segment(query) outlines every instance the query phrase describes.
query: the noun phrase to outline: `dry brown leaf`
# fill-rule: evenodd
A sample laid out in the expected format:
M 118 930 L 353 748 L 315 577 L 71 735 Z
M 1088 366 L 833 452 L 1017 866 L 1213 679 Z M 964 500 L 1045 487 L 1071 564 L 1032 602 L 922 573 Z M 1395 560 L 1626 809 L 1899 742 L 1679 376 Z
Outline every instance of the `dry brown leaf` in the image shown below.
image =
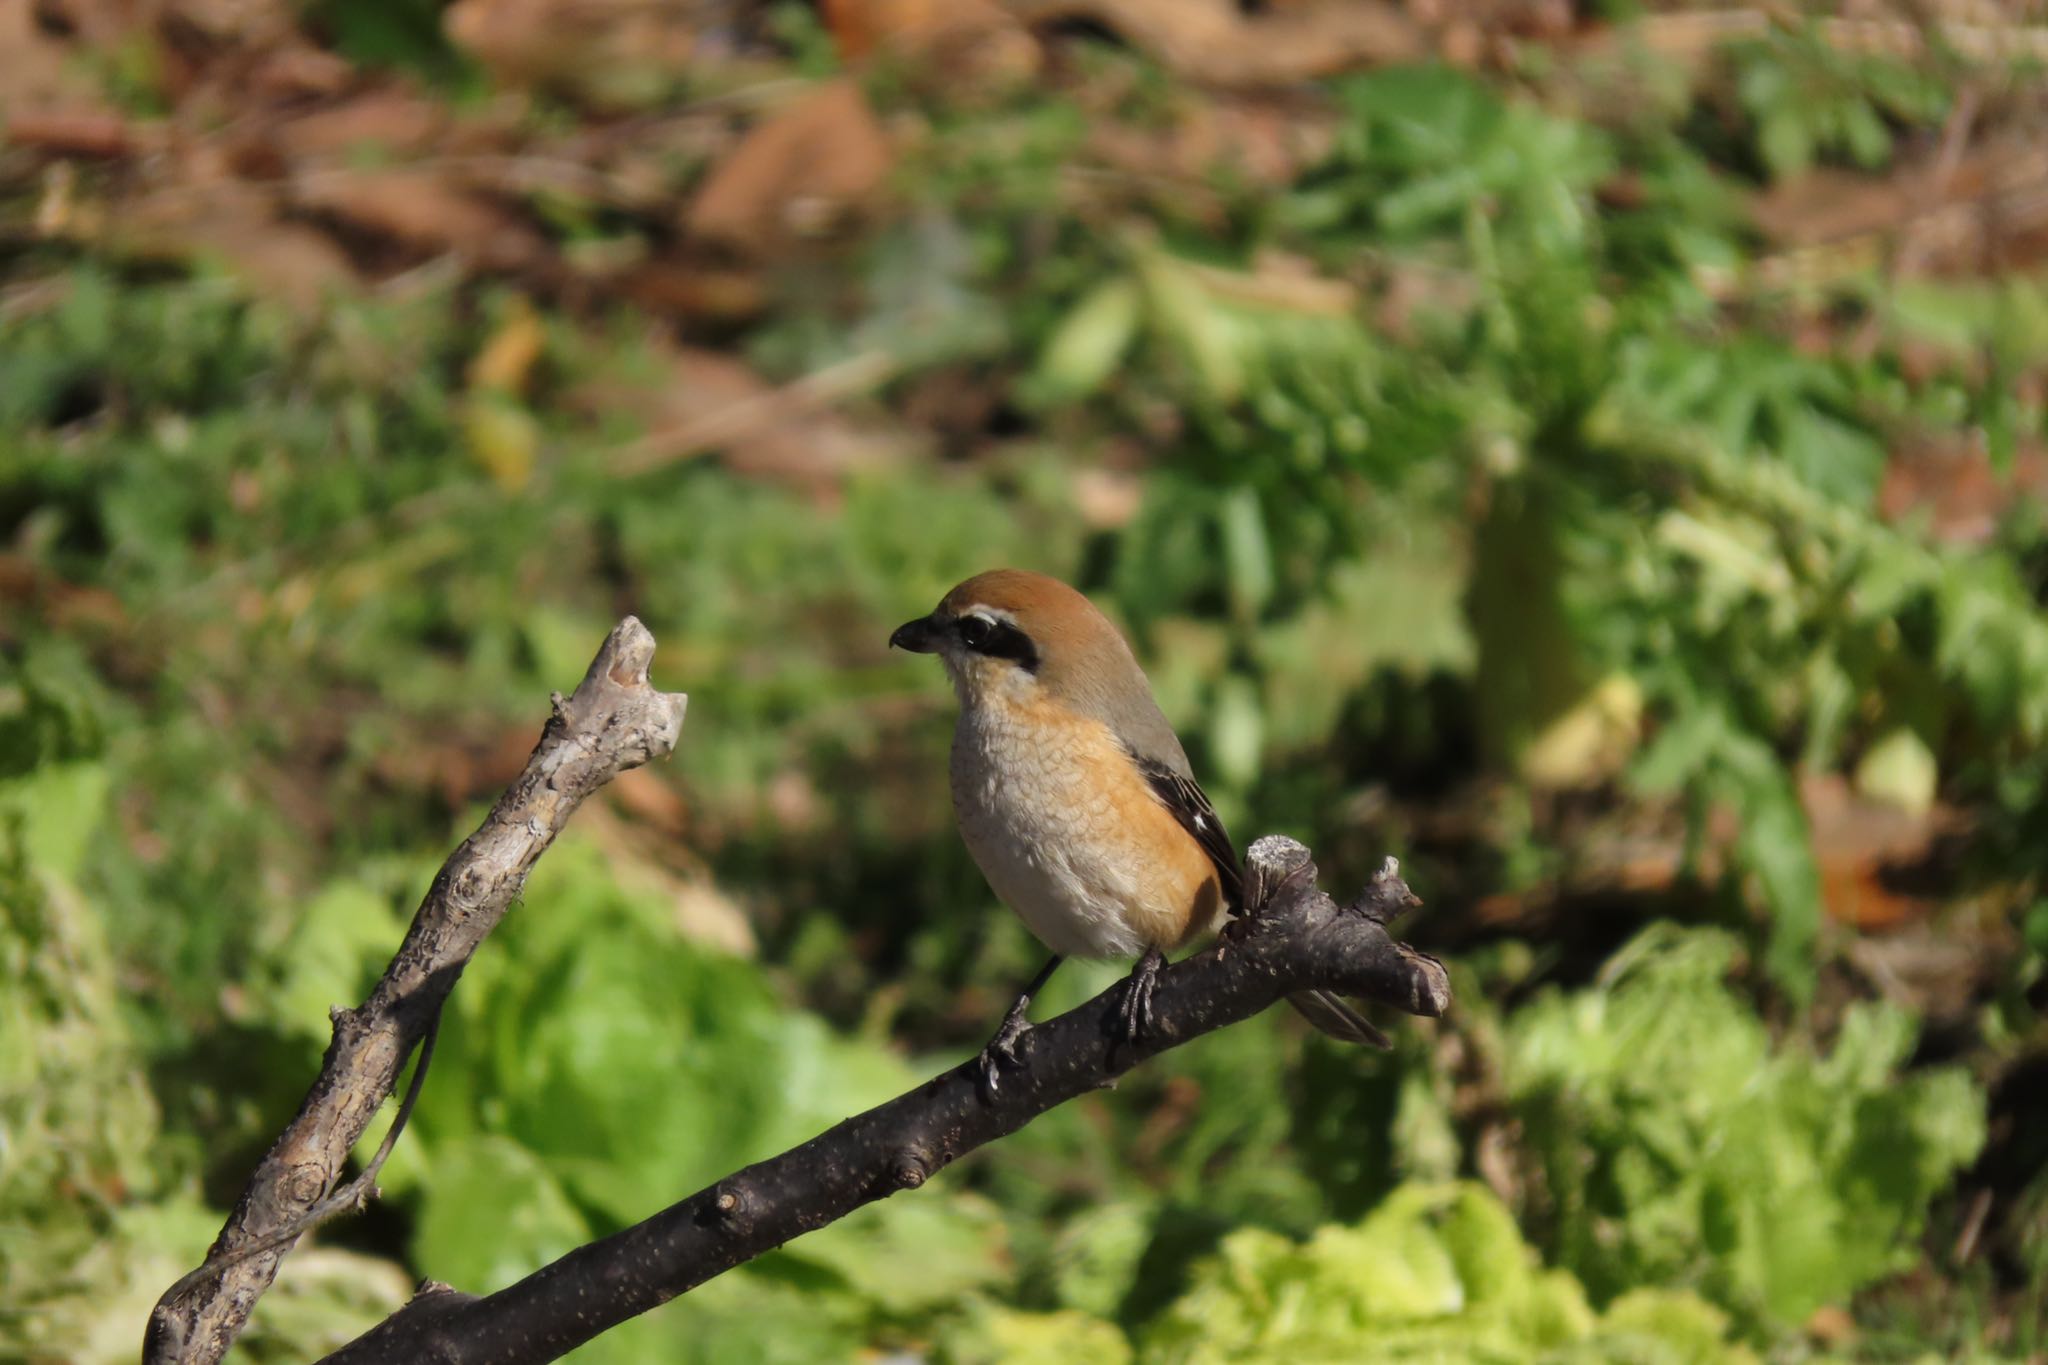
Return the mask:
M 1961 816 L 1953 809 L 1938 804 L 1924 814 L 1912 813 L 1890 803 L 1863 797 L 1842 774 L 1810 774 L 1801 779 L 1799 794 L 1809 825 L 1814 858 L 1819 869 L 1824 907 L 1830 919 L 1865 930 L 1891 928 L 1925 916 L 1933 908 L 1932 900 L 1907 888 L 1901 874 L 1930 858 L 1938 841 L 1961 830 Z
M 1010 88 L 1037 75 L 1043 61 L 1039 45 L 1021 22 L 994 0 L 824 0 L 824 13 L 844 60 L 853 63 L 882 52 L 956 93 L 981 92 Z
M 1782 246 L 1809 245 L 1894 226 L 1927 206 L 1916 202 L 1909 184 L 1833 168 L 1824 167 L 1778 182 L 1751 201 L 1751 218 L 1767 238 Z
M 329 295 L 353 287 L 359 282 L 351 263 L 328 235 L 305 225 L 271 218 L 226 218 L 215 212 L 192 225 L 185 240 L 190 255 L 213 257 L 227 271 L 247 281 L 257 292 L 307 309 Z
M 1925 535 L 1949 544 L 1984 545 L 1994 536 L 2002 519 L 2022 500 L 2048 500 L 2048 445 L 2027 441 L 2014 454 L 2008 471 L 1997 471 L 1982 444 L 1965 438 L 1917 441 L 1897 451 L 1887 465 L 1878 495 L 1878 511 L 1888 521 L 1925 517 Z
M 755 127 L 717 167 L 684 212 L 683 227 L 691 236 L 752 257 L 768 256 L 802 238 L 818 236 L 871 204 L 883 186 L 893 158 L 886 136 L 856 83 L 841 78 L 817 86 Z
M 253 94 L 276 101 L 336 96 L 348 89 L 356 79 L 356 68 L 338 54 L 302 45 L 294 45 L 263 54 L 246 75 L 246 88 Z
M 100 632 L 121 633 L 134 628 L 118 597 L 107 589 L 70 583 L 22 555 L 0 552 L 0 603 L 25 604 L 35 616 L 57 630 L 87 629 Z
M 59 47 L 80 50 L 103 50 L 128 42 L 154 42 L 158 31 L 176 12 L 171 0 L 151 0 L 148 4 L 134 0 L 19 0 L 31 14 L 36 33 L 49 39 Z M 7 9 L 18 0 L 5 0 L 0 9 Z
M 357 95 L 278 122 L 269 134 L 280 154 L 289 159 L 329 156 L 371 147 L 387 153 L 416 153 L 434 146 L 449 124 L 444 105 L 397 89 L 388 88 L 363 91 Z
M 636 473 L 661 464 L 714 451 L 736 473 L 797 486 L 818 494 L 834 494 L 848 474 L 885 467 L 914 452 L 913 438 L 862 430 L 824 406 L 791 392 L 803 384 L 778 388 L 729 355 L 685 347 L 676 352 L 663 383 L 650 388 L 608 384 L 586 386 L 570 400 L 591 413 L 638 415 L 646 433 L 615 462 L 620 473 Z
M 2009 135 L 1988 140 L 1938 168 L 1931 164 L 1939 154 L 1917 159 L 1882 177 L 1822 167 L 1777 184 L 1751 201 L 1752 218 L 1769 239 L 1785 247 L 1819 245 L 1861 234 L 1900 230 L 1917 221 L 1937 217 L 1942 211 L 1995 197 L 2003 201 L 2048 184 L 2048 152 L 2032 137 Z M 2010 213 L 2010 203 L 1999 203 L 2000 214 Z
M 443 24 L 450 41 L 471 55 L 504 86 L 552 89 L 601 107 L 630 108 L 652 103 L 671 91 L 688 68 L 694 50 L 701 6 L 665 0 L 458 0 L 445 12 Z
M 618 807 L 637 822 L 669 837 L 682 837 L 689 829 L 689 805 L 673 784 L 645 767 L 622 772 L 607 789 L 607 794 Z
M 451 252 L 484 269 L 509 270 L 536 265 L 552 255 L 549 245 L 534 229 L 502 204 L 459 188 L 434 168 L 404 168 L 372 171 L 325 171 L 299 176 L 291 187 L 296 207 L 337 220 L 357 230 L 389 239 L 411 252 L 429 254 Z
M 1812 1313 L 1805 1325 L 1806 1333 L 1833 1348 L 1842 1348 L 1854 1345 L 1861 1334 L 1853 1317 L 1846 1309 L 1836 1305 L 1825 1305 Z
M 37 24 L 33 0 L 0 0 L 0 120 L 11 126 L 16 118 L 34 111 L 64 109 L 80 113 L 104 107 L 95 84 L 77 68 L 69 45 L 52 38 Z
M 1182 102 L 1163 126 L 1112 119 L 1099 120 L 1088 135 L 1091 157 L 1136 177 L 1168 176 L 1206 184 L 1217 170 L 1229 170 L 1254 186 L 1278 188 L 1292 184 L 1303 168 L 1327 156 L 1335 138 L 1336 118 L 1326 110 L 1297 108 L 1269 100 L 1222 99 Z
M 851 472 L 876 469 L 890 463 L 905 447 L 857 430 L 844 418 L 830 412 L 806 411 L 775 400 L 778 390 L 747 366 L 722 353 L 686 347 L 677 353 L 671 384 L 665 391 L 660 411 L 671 425 L 719 412 L 740 413 L 732 433 L 723 443 L 723 461 L 738 474 L 817 488 L 836 485 Z
M 247 48 L 277 44 L 306 46 L 299 33 L 296 9 L 284 0 L 159 0 L 159 25 L 173 25 L 201 35 L 217 43 Z
M 1956 809 L 1938 804 L 1919 815 L 1860 795 L 1844 775 L 1823 773 L 1803 776 L 1798 790 L 1820 879 L 1823 908 L 1830 920 L 1863 931 L 1893 930 L 1925 919 L 1936 908 L 1928 876 L 1944 843 L 1966 832 L 1966 820 Z M 1571 867 L 1557 882 L 1540 888 L 1484 897 L 1473 906 L 1478 923 L 1525 926 L 1573 898 L 1618 894 L 1638 898 L 1668 893 L 1685 877 L 1711 885 L 1730 871 L 1729 852 L 1742 829 L 1743 813 L 1730 805 L 1713 806 L 1695 844 L 1674 812 L 1642 812 L 1648 819 L 1595 830 L 1574 840 Z
M 175 184 L 112 207 L 79 214 L 67 237 L 92 241 L 117 253 L 143 259 L 181 262 L 197 258 L 207 259 L 248 282 L 256 290 L 301 306 L 313 306 L 326 293 L 352 286 L 357 278 L 348 258 L 327 234 L 307 225 L 281 219 L 273 192 L 244 181 L 207 182 L 204 189 Z
M 1767 37 L 1779 20 L 1769 6 L 1726 7 L 1647 14 L 1631 22 L 1593 30 L 1581 44 L 1580 53 L 1603 52 L 1634 46 L 1664 58 L 1695 63 L 1710 59 L 1724 45 Z M 1942 14 L 1940 4 L 1926 7 L 1940 44 L 1969 60 L 2003 63 L 2048 57 L 2048 27 L 2022 22 L 2020 15 L 1999 12 Z M 1921 56 L 1927 51 L 1927 31 L 1912 9 L 1902 4 L 1888 16 L 1875 11 L 1820 19 L 1813 28 L 1820 41 L 1845 53 L 1879 53 L 1907 57 Z
M 1292 6 L 1260 18 L 1246 18 L 1234 0 L 1006 0 L 1010 11 L 1032 26 L 1075 21 L 1093 22 L 1113 31 L 1183 77 L 1201 83 L 1233 88 L 1290 86 L 1364 67 L 1421 59 L 1430 53 L 1427 34 L 1399 8 L 1372 0 L 1328 0 L 1312 5 Z
M 636 263 L 618 279 L 616 287 L 622 296 L 652 314 L 728 322 L 744 321 L 759 315 L 768 301 L 762 279 L 754 271 L 696 264 L 682 260 L 657 259 Z
M 2048 155 L 2035 138 L 2010 134 L 1992 138 L 1967 151 L 1941 149 L 1881 177 L 1823 169 L 1780 183 L 1750 201 L 1753 221 L 1782 250 L 1757 260 L 1746 281 L 1721 281 L 1716 292 L 1818 285 L 1870 270 L 1886 269 L 1895 275 L 1981 270 L 1989 265 L 2018 270 L 2048 247 Z
M 826 22 L 833 35 L 841 58 L 848 63 L 857 62 L 871 55 L 885 40 L 929 26 L 941 0 L 823 0 L 821 8 Z
M 134 123 L 116 111 L 85 108 L 20 111 L 12 115 L 0 131 L 0 140 L 14 146 L 56 155 L 119 160 L 162 145 L 161 128 Z

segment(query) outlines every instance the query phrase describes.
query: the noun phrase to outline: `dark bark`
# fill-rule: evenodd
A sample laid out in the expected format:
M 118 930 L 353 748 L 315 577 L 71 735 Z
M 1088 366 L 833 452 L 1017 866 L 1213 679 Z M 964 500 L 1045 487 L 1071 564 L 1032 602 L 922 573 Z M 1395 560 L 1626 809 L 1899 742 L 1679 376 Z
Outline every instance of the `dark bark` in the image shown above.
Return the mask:
M 580 1248 L 500 1292 L 478 1298 L 435 1284 L 387 1321 L 327 1359 L 329 1365 L 433 1361 L 440 1365 L 521 1365 L 552 1360 L 620 1322 L 655 1307 L 718 1274 L 889 1194 L 916 1187 L 967 1152 L 1014 1131 L 1058 1104 L 1100 1087 L 1159 1052 L 1260 1012 L 1290 993 L 1323 988 L 1417 1014 L 1439 1016 L 1451 1001 L 1442 964 L 1388 938 L 1384 923 L 1417 902 L 1390 859 L 1359 900 L 1342 908 L 1318 889 L 1308 849 L 1293 841 L 1269 836 L 1254 845 L 1248 858 L 1246 900 L 1253 913 L 1234 922 L 1216 946 L 1159 974 L 1147 1034 L 1135 1044 L 1120 1041 L 1120 984 L 1073 1011 L 1034 1027 L 1019 1043 L 1020 1067 L 1004 1067 L 1001 1087 L 991 1093 L 972 1059 L 916 1089 L 844 1122 L 795 1149 L 733 1174 L 643 1222 Z
M 529 871 L 584 799 L 619 773 L 671 752 L 680 734 L 687 698 L 653 690 L 646 675 L 656 642 L 640 622 L 628 616 L 611 632 L 573 696 L 555 696 L 553 714 L 526 766 L 479 827 L 449 858 L 431 885 L 397 954 L 364 1005 L 333 1011 L 333 1037 L 321 1070 L 300 1109 L 259 1166 L 208 1255 L 220 1268 L 175 1284 L 153 1310 L 143 1354 L 145 1365 L 212 1365 L 226 1353 L 310 1214 L 324 1204 L 352 1149 L 393 1089 L 410 1053 L 429 1034 L 447 995 L 470 957 L 517 896 Z M 290 1231 L 291 1239 L 265 1247 Z

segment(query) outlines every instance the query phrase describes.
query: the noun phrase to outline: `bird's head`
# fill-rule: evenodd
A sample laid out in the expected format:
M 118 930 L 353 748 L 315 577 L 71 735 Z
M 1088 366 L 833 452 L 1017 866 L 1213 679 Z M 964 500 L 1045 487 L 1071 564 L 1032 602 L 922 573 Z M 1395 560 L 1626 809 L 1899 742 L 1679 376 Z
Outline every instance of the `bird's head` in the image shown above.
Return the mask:
M 1111 692 L 1150 691 L 1125 641 L 1104 615 L 1081 593 L 1054 578 L 1026 571 L 1001 569 L 978 574 L 953 588 L 930 615 L 903 624 L 891 635 L 891 646 L 939 655 L 965 706 L 1000 699 L 1015 701 L 1044 699 L 1083 705 Z

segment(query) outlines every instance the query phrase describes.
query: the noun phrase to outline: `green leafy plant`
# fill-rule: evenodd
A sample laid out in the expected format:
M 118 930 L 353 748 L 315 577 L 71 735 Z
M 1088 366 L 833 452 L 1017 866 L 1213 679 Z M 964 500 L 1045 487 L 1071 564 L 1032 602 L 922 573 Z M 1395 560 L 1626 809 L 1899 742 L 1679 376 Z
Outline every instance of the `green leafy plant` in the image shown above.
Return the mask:
M 686 320 L 679 334 L 776 384 L 860 357 L 888 373 L 877 393 L 787 414 L 790 449 L 832 451 L 830 423 L 863 428 L 860 461 L 766 474 L 734 450 L 620 459 L 690 356 L 623 302 L 646 276 L 575 248 L 594 231 L 720 273 L 633 206 L 547 188 L 524 205 L 567 270 L 486 278 L 437 269 L 309 311 L 252 298 L 236 282 L 15 232 L 0 268 L 0 1308 L 0 1337 L 51 1357 L 130 1358 L 145 1300 L 193 1261 L 325 1045 L 327 1007 L 357 999 L 394 946 L 420 883 L 618 612 L 642 615 L 695 706 L 679 760 L 591 807 L 457 991 L 435 1073 L 378 1215 L 294 1254 L 247 1343 L 256 1359 L 303 1359 L 376 1317 L 423 1272 L 484 1289 L 968 1054 L 1038 951 L 971 870 L 946 819 L 941 683 L 887 657 L 887 630 L 972 570 L 1011 561 L 1073 577 L 1131 628 L 1160 697 L 1233 832 L 1303 834 L 1338 888 L 1393 850 L 1432 905 L 1415 929 L 1476 976 L 1454 1035 L 1405 1030 L 1389 1058 L 1339 1054 L 1267 1017 L 1204 1040 L 1006 1140 L 998 1153 L 718 1280 L 587 1348 L 586 1359 L 808 1360 L 897 1351 L 959 1361 L 1387 1358 L 1709 1361 L 1810 1353 L 1796 1330 L 1814 1305 L 1849 1307 L 1886 1359 L 1946 1351 L 2025 1290 L 1937 1265 L 1897 1280 L 1986 1131 L 1986 1082 L 2039 1049 L 2048 668 L 2042 517 L 1994 481 L 1981 544 L 1935 544 L 1935 516 L 1879 497 L 1922 444 L 1964 447 L 2034 478 L 2048 290 L 2015 273 L 1956 279 L 1843 271 L 1791 288 L 1746 210 L 1755 183 L 1820 165 L 1885 167 L 1947 126 L 1956 52 L 1905 60 L 1845 52 L 1822 23 L 1589 99 L 1578 57 L 1481 78 L 1436 66 L 1352 73 L 1297 101 L 1223 96 L 1119 45 L 1035 30 L 1043 81 L 957 100 L 878 67 L 858 76 L 896 156 L 891 186 L 852 229 L 757 274 L 762 314 Z M 1842 1002 L 1855 930 L 1833 929 L 1802 793 L 1837 776 L 1905 811 L 1963 816 L 1928 933 L 1988 962 L 1937 1034 L 1959 1064 L 1923 1065 L 1901 1010 Z M 712 41 L 774 49 L 716 70 L 687 110 L 657 81 L 644 118 L 586 124 L 593 148 L 622 148 L 676 116 L 653 183 L 681 184 L 795 80 L 848 70 L 830 13 L 784 3 Z M 1606 821 L 1643 825 L 1679 871 L 1657 904 L 1725 931 L 1651 930 L 1598 971 L 1616 922 L 1542 906 Z M 452 56 L 431 7 L 321 4 L 312 27 L 369 65 L 404 68 L 467 100 L 493 77 Z M 1985 1243 L 2039 1293 L 2043 1184 L 1998 1185 L 2011 1137 L 1973 1174 L 1998 1194 Z M 96 208 L 98 167 L 65 179 L 18 149 L 0 167 L 0 212 Z M 131 109 L 180 104 L 152 38 L 89 62 Z M 483 393 L 464 378 L 491 334 L 522 316 L 540 346 L 526 382 Z M 1522 1231 L 1459 1172 L 1523 1173 Z M 1075 965 L 1042 1004 L 1072 1005 L 1118 970 Z M 1266 148 L 1260 175 L 1188 168 L 1206 138 L 1222 160 Z M 1986 81 L 1975 127 L 2025 104 Z M 727 949 L 693 939 L 702 902 L 716 901 Z M 601 152 L 606 183 L 642 184 L 649 169 Z M 580 137 L 567 104 L 519 127 Z M 1937 1281 L 1941 1308 L 1880 1319 Z M 2026 1130 L 2007 1081 L 1995 1134 Z
M 100 908 L 81 888 L 81 871 L 105 832 L 110 779 L 105 764 L 58 747 L 30 774 L 0 780 L 0 969 L 11 986 L 0 997 L 0 1292 L 0 1334 L 26 1358 L 75 1360 L 90 1365 L 132 1359 L 157 1294 L 191 1265 L 217 1230 L 219 1220 L 195 1189 L 196 1155 L 189 1137 L 165 1131 L 145 1056 L 122 1000 L 121 970 L 107 940 Z M 303 1360 L 335 1348 L 405 1301 L 411 1282 L 390 1261 L 338 1250 L 319 1250 L 285 1268 L 276 1293 L 261 1304 L 245 1342 L 248 1358 L 258 1362 Z
M 1834 156 L 1866 169 L 1886 165 L 1894 151 L 1894 126 L 1938 122 L 1949 102 L 1948 83 L 1926 65 L 1883 55 L 1846 52 L 1809 29 L 1782 33 L 1732 55 L 1740 104 L 1754 121 L 1757 151 L 1772 177 L 1783 178 L 1803 173 L 1822 157 Z
M 1189 1291 L 1144 1333 L 1142 1360 L 1162 1362 L 1291 1361 L 1441 1361 L 1670 1362 L 1674 1365 L 1743 1365 L 1756 1357 L 1731 1339 L 1726 1315 L 1688 1292 L 1638 1290 L 1595 1312 L 1578 1282 L 1567 1271 L 1542 1269 L 1504 1206 L 1480 1185 L 1405 1185 L 1357 1226 L 1327 1226 L 1303 1244 L 1256 1230 L 1233 1233 L 1197 1271 Z
M 433 1080 L 416 1115 L 410 1159 L 394 1159 L 384 1184 L 417 1204 L 412 1254 L 429 1275 L 482 1290 L 501 1286 L 593 1237 L 641 1219 L 675 1198 L 911 1087 L 921 1074 L 879 1044 L 842 1038 L 813 1016 L 781 1006 L 757 966 L 681 939 L 664 898 L 620 887 L 599 851 L 572 838 L 550 852 L 488 954 L 471 965 L 447 1012 Z M 1005 1237 L 994 1208 L 970 1196 L 885 1201 L 724 1278 L 718 1289 L 586 1348 L 579 1359 L 729 1359 L 739 1318 L 800 1298 L 815 1337 L 804 1350 L 851 1351 L 903 1323 L 919 1321 L 1000 1279 Z M 311 911 L 360 921 L 353 897 L 327 895 Z M 389 952 L 365 947 L 366 961 Z
M 1511 1015 L 1502 1027 L 1504 1084 L 1541 1171 L 1535 1210 L 1557 1260 L 1580 1275 L 1598 1302 L 1642 1284 L 1688 1285 L 1752 1323 L 1794 1323 L 1911 1262 L 1926 1203 L 1980 1150 L 1985 1138 L 1982 1097 L 1966 1071 L 1944 1067 L 1899 1074 L 1913 1047 L 1913 1021 L 1891 1006 L 1859 1003 L 1846 1010 L 1830 1050 L 1773 1045 L 1766 1029 L 1726 984 L 1737 947 L 1725 934 L 1653 926 L 1617 954 L 1591 990 L 1548 994 Z

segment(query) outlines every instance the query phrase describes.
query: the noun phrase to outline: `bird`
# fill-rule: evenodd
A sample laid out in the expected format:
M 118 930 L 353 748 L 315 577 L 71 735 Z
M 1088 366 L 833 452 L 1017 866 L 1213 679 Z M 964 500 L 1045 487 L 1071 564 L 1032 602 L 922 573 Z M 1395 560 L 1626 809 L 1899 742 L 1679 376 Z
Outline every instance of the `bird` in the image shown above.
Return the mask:
M 946 593 L 934 610 L 895 629 L 890 646 L 940 658 L 960 703 L 949 763 L 952 800 L 962 839 L 997 897 L 1011 908 L 1052 956 L 1023 988 L 979 1058 L 983 1080 L 998 1089 L 1003 1067 L 1019 1065 L 1018 1044 L 1029 1033 L 1028 1006 L 1065 958 L 1137 959 L 1110 1025 L 1123 1041 L 1136 1041 L 1151 1027 L 1151 996 L 1166 953 L 1184 946 L 1243 910 L 1243 876 L 1235 849 L 1125 638 L 1086 595 L 1054 577 L 1016 569 L 994 569 L 969 578 Z M 1385 1035 L 1334 994 L 1311 990 L 1287 998 L 1321 1032 L 1346 1042 L 1387 1048 Z

